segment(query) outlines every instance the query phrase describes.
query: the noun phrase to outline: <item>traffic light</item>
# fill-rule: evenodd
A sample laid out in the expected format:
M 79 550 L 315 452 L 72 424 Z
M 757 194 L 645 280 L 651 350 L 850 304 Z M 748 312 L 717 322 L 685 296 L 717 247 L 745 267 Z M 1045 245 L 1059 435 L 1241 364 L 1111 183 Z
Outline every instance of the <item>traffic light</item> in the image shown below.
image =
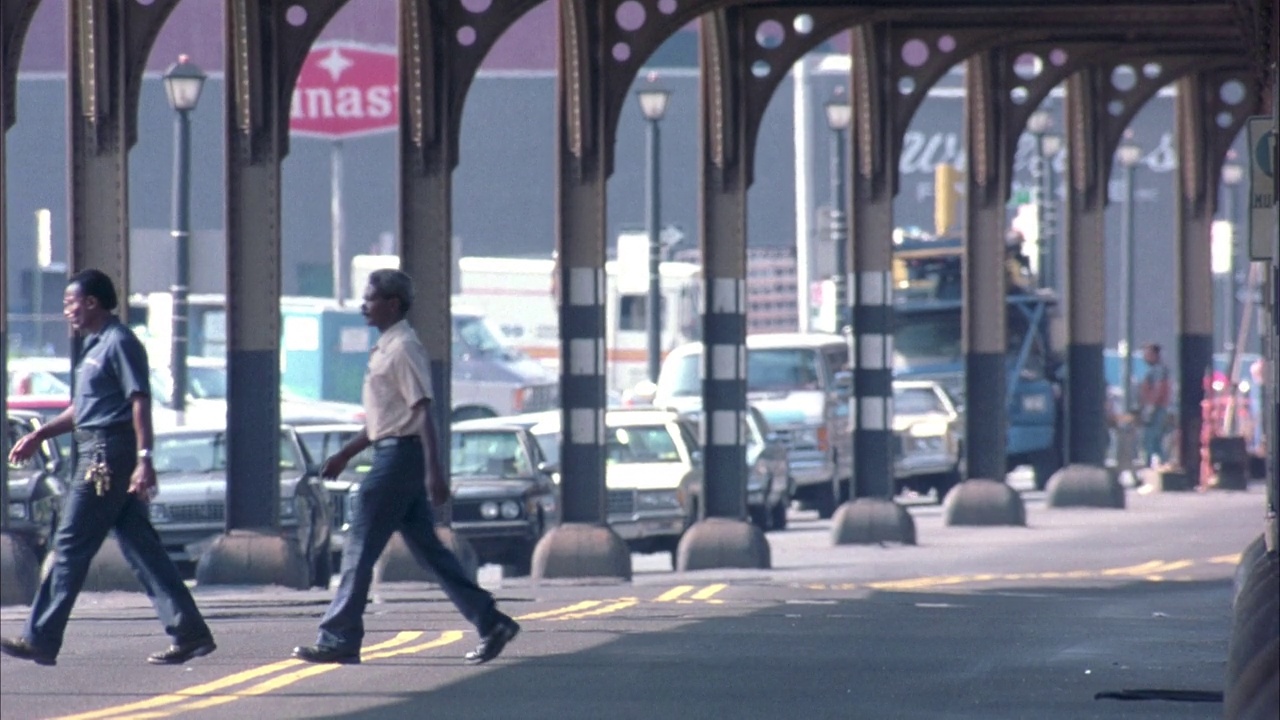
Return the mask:
M 963 179 L 959 170 L 953 165 L 946 163 L 940 163 L 935 166 L 935 232 L 940 237 L 957 230 L 957 211 L 958 185 Z

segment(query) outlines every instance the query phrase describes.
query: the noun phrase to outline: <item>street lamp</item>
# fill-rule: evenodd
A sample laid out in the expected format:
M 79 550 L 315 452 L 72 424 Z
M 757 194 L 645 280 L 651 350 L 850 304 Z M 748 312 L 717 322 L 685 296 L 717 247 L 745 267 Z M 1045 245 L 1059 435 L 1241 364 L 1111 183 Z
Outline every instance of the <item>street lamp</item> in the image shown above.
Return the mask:
M 1039 275 L 1039 288 L 1050 288 L 1055 286 L 1056 249 L 1055 244 L 1056 228 L 1054 175 L 1051 165 L 1052 158 L 1060 152 L 1062 147 L 1062 137 L 1049 132 L 1053 126 L 1052 114 L 1045 110 L 1037 110 L 1028 118 L 1027 127 L 1035 139 L 1039 173 L 1037 189 L 1039 197 L 1036 204 L 1038 239 Z
M 1241 255 L 1238 251 L 1237 240 L 1240 236 L 1236 229 L 1238 223 L 1236 197 L 1237 189 L 1243 180 L 1244 168 L 1237 160 L 1237 156 L 1235 150 L 1229 150 L 1221 172 L 1221 179 L 1224 187 L 1223 198 L 1223 215 L 1228 224 L 1229 230 L 1228 241 L 1230 256 L 1227 282 L 1227 296 L 1224 303 L 1225 321 L 1224 328 L 1225 342 L 1234 346 L 1236 333 L 1235 310 L 1239 281 L 1235 266 L 1235 259 Z
M 1134 264 L 1134 179 L 1136 166 L 1141 161 L 1142 149 L 1132 142 L 1132 132 L 1126 132 L 1125 141 L 1116 151 L 1117 160 L 1124 170 L 1124 200 L 1122 208 L 1121 242 L 1122 246 L 1121 261 L 1121 270 L 1123 278 L 1121 297 L 1121 333 L 1123 345 L 1121 349 L 1121 381 L 1124 413 L 1132 409 L 1132 355 L 1134 344 L 1135 269 Z
M 835 332 L 839 332 L 852 320 L 846 316 L 849 300 L 846 295 L 848 268 L 847 227 L 845 203 L 845 133 L 851 124 L 852 109 L 842 87 L 836 87 L 832 97 L 825 105 L 826 120 L 831 133 L 830 179 L 831 197 L 830 235 L 836 250 L 836 323 Z
M 198 103 L 206 75 L 183 53 L 176 63 L 167 69 L 163 78 L 169 105 L 176 112 L 175 129 L 175 144 L 172 213 L 172 235 L 175 241 L 176 279 L 171 291 L 173 305 L 171 333 L 172 408 L 180 413 L 184 410 L 187 389 L 189 250 L 190 234 L 190 114 Z
M 648 125 L 648 140 L 646 174 L 647 183 L 646 200 L 647 208 L 646 227 L 649 243 L 649 272 L 648 299 L 646 305 L 647 324 L 648 378 L 653 383 L 657 382 L 661 358 L 661 306 L 660 265 L 662 252 L 660 234 L 660 136 L 659 125 L 665 114 L 670 94 L 668 90 L 657 85 L 657 74 L 652 72 L 647 77 L 647 83 L 636 92 L 642 114 Z

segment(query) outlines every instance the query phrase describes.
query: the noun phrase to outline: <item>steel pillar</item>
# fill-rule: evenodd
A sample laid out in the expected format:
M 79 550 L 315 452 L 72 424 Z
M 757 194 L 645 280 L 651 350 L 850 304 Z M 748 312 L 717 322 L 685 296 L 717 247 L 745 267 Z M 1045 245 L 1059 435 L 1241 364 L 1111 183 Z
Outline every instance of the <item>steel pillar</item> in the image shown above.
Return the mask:
M 965 397 L 966 411 L 966 476 L 1003 482 L 1006 471 L 1006 433 L 1005 364 L 1007 335 L 1006 282 L 1004 239 L 1005 191 L 1011 164 L 1004 140 L 1011 133 L 999 99 L 1003 70 L 998 51 L 988 51 L 969 58 L 966 73 L 966 110 L 965 119 L 968 160 L 963 278 L 963 344 L 966 357 Z
M 202 584 L 278 583 L 301 588 L 307 586 L 307 565 L 297 544 L 289 542 L 279 533 L 280 318 L 281 164 L 287 152 L 290 97 L 306 51 L 329 19 L 343 4 L 342 0 L 320 0 L 303 7 L 283 0 L 228 0 L 225 13 L 226 63 L 225 68 L 227 300 L 226 314 L 228 347 L 227 490 L 226 533 L 218 538 L 197 566 L 197 580 Z
M 1067 274 L 1063 279 L 1068 334 L 1065 409 L 1065 462 L 1101 467 L 1105 461 L 1108 444 L 1105 410 L 1107 401 L 1103 359 L 1105 340 L 1106 296 L 1104 261 L 1107 183 L 1111 162 L 1111 147 L 1105 135 L 1106 127 L 1098 120 L 1107 110 L 1098 103 L 1099 87 L 1105 80 L 1096 68 L 1087 68 L 1069 79 L 1065 110 L 1068 148 L 1067 203 L 1065 235 Z

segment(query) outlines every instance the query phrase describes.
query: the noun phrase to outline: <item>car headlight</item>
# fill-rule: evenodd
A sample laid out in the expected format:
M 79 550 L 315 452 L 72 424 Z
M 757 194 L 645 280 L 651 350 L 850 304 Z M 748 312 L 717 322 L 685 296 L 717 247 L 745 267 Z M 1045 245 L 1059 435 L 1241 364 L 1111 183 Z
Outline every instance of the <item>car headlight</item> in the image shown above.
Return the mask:
M 928 437 L 918 437 L 914 438 L 914 446 L 916 450 L 932 452 L 944 450 L 946 445 L 945 438 L 941 436 L 932 436 Z
M 1043 394 L 1031 394 L 1021 396 L 1021 408 L 1023 412 L 1030 413 L 1043 413 L 1048 411 L 1049 407 L 1049 401 L 1047 395 Z
M 294 518 L 296 514 L 294 498 L 283 498 L 280 500 L 279 513 L 281 519 Z
M 20 520 L 24 520 L 28 519 L 28 513 L 26 505 L 21 502 L 11 502 L 9 505 L 8 514 L 10 519 Z
M 644 491 L 637 494 L 637 510 L 655 510 L 678 509 L 682 506 L 679 495 L 675 490 L 665 490 L 661 491 Z
M 493 501 L 485 501 L 480 504 L 480 513 L 482 517 L 487 520 L 491 520 L 496 519 L 499 515 L 500 511 L 498 503 Z
M 520 504 L 513 500 L 506 500 L 501 503 L 500 510 L 502 517 L 509 520 L 518 518 L 520 515 Z
M 167 508 L 163 503 L 151 503 L 149 507 L 149 516 L 152 523 L 163 523 L 171 521 L 168 513 Z

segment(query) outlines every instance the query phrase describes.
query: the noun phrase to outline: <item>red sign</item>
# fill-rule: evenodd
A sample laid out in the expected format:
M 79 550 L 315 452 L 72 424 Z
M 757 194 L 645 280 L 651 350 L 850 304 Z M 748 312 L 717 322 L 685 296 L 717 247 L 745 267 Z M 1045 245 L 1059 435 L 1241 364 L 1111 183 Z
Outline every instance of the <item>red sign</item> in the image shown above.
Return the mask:
M 291 100 L 290 127 L 293 134 L 339 140 L 395 130 L 398 126 L 398 57 L 395 49 L 381 49 L 347 43 L 325 43 L 314 46 L 304 62 Z

